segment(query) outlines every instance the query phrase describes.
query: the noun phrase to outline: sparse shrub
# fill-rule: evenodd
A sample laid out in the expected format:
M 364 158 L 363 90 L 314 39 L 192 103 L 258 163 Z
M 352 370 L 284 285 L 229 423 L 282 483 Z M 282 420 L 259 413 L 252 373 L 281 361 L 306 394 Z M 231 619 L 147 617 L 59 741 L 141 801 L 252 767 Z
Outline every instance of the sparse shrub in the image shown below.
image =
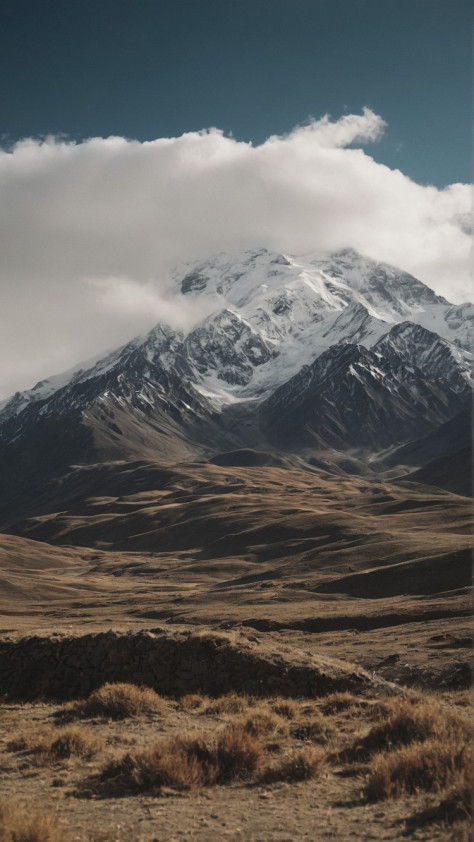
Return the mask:
M 305 747 L 305 748 L 295 751 L 274 765 L 267 767 L 261 777 L 261 783 L 271 783 L 281 781 L 285 781 L 290 783 L 312 779 L 319 775 L 326 759 L 325 753 L 321 750 L 314 747 Z
M 126 683 L 108 683 L 93 691 L 86 700 L 73 703 L 58 713 L 58 718 L 63 719 L 86 718 L 100 717 L 117 720 L 148 713 L 157 713 L 164 714 L 168 707 L 167 702 L 149 687 L 139 687 L 135 685 Z
M 401 747 L 392 752 L 379 754 L 373 758 L 369 776 L 365 789 L 365 794 L 369 802 L 399 797 L 405 793 L 415 793 L 421 791 L 439 791 L 447 787 L 454 786 L 461 773 L 467 778 L 472 779 L 472 753 L 469 747 L 459 743 L 447 744 L 432 738 L 432 740 Z
M 104 748 L 104 741 L 83 728 L 71 727 L 59 730 L 55 729 L 48 733 L 38 734 L 32 732 L 21 736 L 7 743 L 7 750 L 14 752 L 22 751 L 35 756 L 38 762 L 43 763 L 53 762 L 56 760 L 69 758 L 73 755 L 85 758 L 92 757 Z
M 63 830 L 58 828 L 54 816 L 44 811 L 32 810 L 30 804 L 26 810 L 25 805 L 11 799 L 8 803 L 0 801 L 0 842 L 66 842 L 70 838 Z
M 101 777 L 103 781 L 112 783 L 117 789 L 158 792 L 164 787 L 169 787 L 179 790 L 187 790 L 202 786 L 227 783 L 235 779 L 243 780 L 251 778 L 259 763 L 263 750 L 260 742 L 240 726 L 230 725 L 214 736 L 195 738 L 176 738 L 158 743 L 149 750 L 126 755 L 120 760 L 108 764 L 103 771 Z

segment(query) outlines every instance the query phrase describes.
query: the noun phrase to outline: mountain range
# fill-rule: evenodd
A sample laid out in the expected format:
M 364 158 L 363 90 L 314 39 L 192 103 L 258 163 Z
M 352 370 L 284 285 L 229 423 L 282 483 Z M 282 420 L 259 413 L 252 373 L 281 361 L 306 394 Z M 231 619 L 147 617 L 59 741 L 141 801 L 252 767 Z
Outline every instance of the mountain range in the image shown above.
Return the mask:
M 63 473 L 71 465 L 134 459 L 170 462 L 221 458 L 242 459 L 242 451 L 269 452 L 337 473 L 383 473 L 387 476 L 408 476 L 421 471 L 424 482 L 452 487 L 456 454 L 470 445 L 471 345 L 474 304 L 452 304 L 405 271 L 372 260 L 348 249 L 329 255 L 290 256 L 261 249 L 232 257 L 224 254 L 176 270 L 170 278 L 168 296 L 195 301 L 196 314 L 206 313 L 189 331 L 178 331 L 162 323 L 118 349 L 43 382 L 0 403 L 0 460 L 4 479 L 3 504 Z M 429 465 L 438 463 L 431 477 Z M 460 490 L 468 492 L 469 479 Z

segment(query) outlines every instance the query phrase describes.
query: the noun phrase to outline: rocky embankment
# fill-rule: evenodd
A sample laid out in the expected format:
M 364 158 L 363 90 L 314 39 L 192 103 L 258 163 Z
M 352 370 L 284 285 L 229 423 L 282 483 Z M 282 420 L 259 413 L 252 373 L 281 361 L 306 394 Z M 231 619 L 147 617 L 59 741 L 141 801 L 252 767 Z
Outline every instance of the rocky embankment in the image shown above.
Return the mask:
M 322 656 L 316 656 L 299 649 L 269 645 L 251 637 L 218 635 L 203 632 L 155 630 L 123 633 L 111 631 L 80 636 L 27 637 L 0 640 L 0 685 L 2 696 L 12 700 L 32 700 L 41 698 L 59 700 L 83 697 L 106 682 L 124 681 L 149 686 L 164 695 L 180 695 L 194 691 L 216 696 L 231 691 L 258 695 L 317 696 L 348 690 L 360 694 L 377 689 L 390 693 L 401 692 L 395 686 L 373 676 L 358 666 Z

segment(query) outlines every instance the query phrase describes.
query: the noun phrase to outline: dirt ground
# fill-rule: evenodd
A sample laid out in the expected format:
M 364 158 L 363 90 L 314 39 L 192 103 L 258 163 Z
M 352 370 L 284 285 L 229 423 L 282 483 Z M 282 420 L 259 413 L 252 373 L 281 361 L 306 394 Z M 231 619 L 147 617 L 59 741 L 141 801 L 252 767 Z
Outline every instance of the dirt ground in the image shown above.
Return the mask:
M 342 763 L 336 754 L 373 726 L 379 701 L 370 698 L 349 703 L 343 710 L 323 711 L 327 700 L 298 700 L 290 718 L 272 713 L 274 724 L 262 739 L 270 764 L 310 744 L 327 753 L 327 761 L 316 779 L 301 782 L 241 783 L 203 788 L 190 792 L 164 791 L 159 795 L 151 793 L 134 794 L 102 792 L 96 776 L 108 761 L 166 738 L 184 734 L 200 735 L 218 730 L 233 720 L 254 715 L 256 708 L 245 701 L 243 713 L 236 715 L 206 709 L 207 699 L 195 710 L 186 710 L 178 701 L 168 700 L 165 713 L 146 714 L 119 722 L 94 718 L 78 724 L 92 738 L 102 740 L 102 748 L 93 759 L 75 758 L 47 760 L 18 747 L 20 737 L 52 735 L 61 727 L 54 715 L 63 708 L 43 703 L 19 705 L 5 704 L 1 707 L 0 778 L 2 797 L 16 799 L 28 812 L 39 806 L 53 812 L 66 838 L 84 842 L 174 842 L 178 840 L 252 842 L 292 842 L 296 840 L 396 840 L 407 838 L 426 842 L 469 839 L 466 823 L 453 826 L 440 822 L 417 822 L 416 815 L 439 800 L 439 794 L 424 794 L 368 804 L 362 794 L 369 768 L 366 763 Z M 468 700 L 466 692 L 443 697 L 447 711 L 456 705 L 464 716 Z M 272 701 L 257 701 L 257 711 L 272 712 Z

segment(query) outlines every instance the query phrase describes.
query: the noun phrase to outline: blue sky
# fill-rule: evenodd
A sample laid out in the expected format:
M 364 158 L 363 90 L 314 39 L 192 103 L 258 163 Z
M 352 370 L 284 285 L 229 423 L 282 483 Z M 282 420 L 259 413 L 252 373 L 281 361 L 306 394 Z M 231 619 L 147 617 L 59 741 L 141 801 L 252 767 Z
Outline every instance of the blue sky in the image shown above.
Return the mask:
M 260 144 L 271 134 L 283 134 L 312 117 L 317 119 L 328 112 L 335 120 L 345 113 L 359 113 L 367 105 L 389 124 L 384 137 L 369 153 L 377 160 L 401 171 L 417 182 L 442 187 L 450 183 L 471 181 L 470 124 L 471 0 L 1 0 L 0 9 L 0 131 L 6 144 L 22 137 L 64 133 L 75 139 L 113 135 L 148 140 L 216 126 L 238 139 Z

